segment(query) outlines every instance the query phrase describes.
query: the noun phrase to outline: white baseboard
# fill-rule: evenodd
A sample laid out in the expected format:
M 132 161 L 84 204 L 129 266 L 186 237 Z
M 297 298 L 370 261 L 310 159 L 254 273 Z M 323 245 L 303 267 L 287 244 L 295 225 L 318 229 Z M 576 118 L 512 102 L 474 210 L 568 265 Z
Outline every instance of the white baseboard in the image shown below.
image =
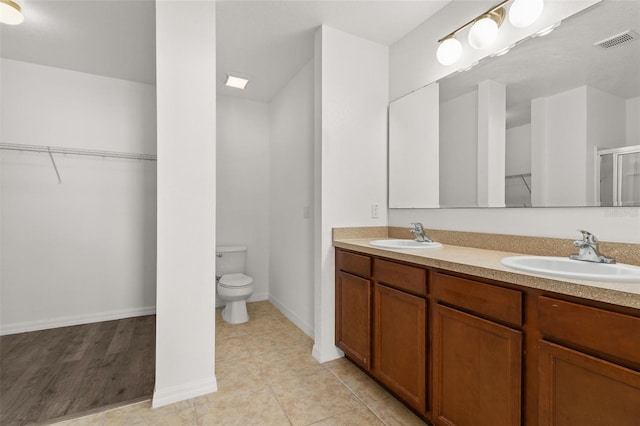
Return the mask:
M 312 356 L 320 363 L 324 363 L 336 359 L 341 358 L 345 355 L 341 350 L 334 346 L 323 351 L 316 342 L 313 347 Z
M 314 339 L 314 328 L 312 325 L 308 324 L 288 309 L 279 301 L 272 296 L 269 296 L 269 301 L 292 322 L 311 338 Z
M 155 388 L 152 402 L 152 408 L 156 408 L 177 402 L 196 397 L 217 391 L 217 381 L 214 375 L 213 378 L 185 384 L 171 387 L 159 390 Z
M 155 314 L 156 310 L 156 306 L 146 306 L 148 307 L 133 308 L 106 312 L 87 314 L 61 317 L 44 320 L 31 321 L 9 324 L 2 324 L 0 327 L 0 335 L 7 335 L 40 330 L 91 323 L 114 320 L 125 318 Z
M 270 295 L 266 292 L 262 292 L 264 293 L 255 293 L 251 295 L 247 301 L 248 302 L 255 302 L 268 300 L 269 296 Z
M 248 303 L 255 302 L 264 301 L 269 299 L 269 297 L 268 293 L 264 292 L 265 293 L 255 293 L 251 295 L 247 301 Z M 216 308 L 224 307 L 225 303 L 225 302 L 221 300 L 219 296 L 216 295 Z

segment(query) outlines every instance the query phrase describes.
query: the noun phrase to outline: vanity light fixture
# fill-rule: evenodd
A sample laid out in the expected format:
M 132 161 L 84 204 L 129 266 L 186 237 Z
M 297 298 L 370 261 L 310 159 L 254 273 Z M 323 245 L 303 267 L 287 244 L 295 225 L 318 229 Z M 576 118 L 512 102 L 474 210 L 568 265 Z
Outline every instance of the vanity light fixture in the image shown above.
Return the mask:
M 456 62 L 460 58 L 462 51 L 462 46 L 460 42 L 455 38 L 455 35 L 452 35 L 447 38 L 443 40 L 438 48 L 437 53 L 437 58 L 440 63 L 444 65 L 450 65 Z
M 505 10 L 503 7 L 499 7 L 487 13 L 476 20 L 471 27 L 468 36 L 469 43 L 473 48 L 481 50 L 490 47 L 496 39 L 498 34 L 498 30 L 504 20 L 505 14 Z
M 488 49 L 497 38 L 499 29 L 504 21 L 506 14 L 505 6 L 509 1 L 513 1 L 509 11 L 509 20 L 514 27 L 522 28 L 530 25 L 539 18 L 544 7 L 544 0 L 503 0 L 502 2 L 475 18 L 461 26 L 438 41 L 439 45 L 436 55 L 439 62 L 443 65 L 452 65 L 462 56 L 462 45 L 456 38 L 456 34 L 467 27 L 471 27 L 468 34 L 468 41 L 470 46 L 476 49 Z M 501 53 L 506 54 L 507 50 Z
M 249 81 L 248 78 L 240 77 L 236 75 L 236 76 L 229 74 L 228 73 L 225 82 L 226 86 L 239 89 L 244 90 Z
M 21 7 L 16 3 L 11 0 L 0 0 L 0 23 L 4 23 L 10 25 L 17 25 L 23 22 L 24 18 Z
M 514 0 L 514 1 L 509 10 L 509 22 L 515 27 L 520 28 L 524 28 L 532 24 L 541 16 L 544 6 L 544 0 Z

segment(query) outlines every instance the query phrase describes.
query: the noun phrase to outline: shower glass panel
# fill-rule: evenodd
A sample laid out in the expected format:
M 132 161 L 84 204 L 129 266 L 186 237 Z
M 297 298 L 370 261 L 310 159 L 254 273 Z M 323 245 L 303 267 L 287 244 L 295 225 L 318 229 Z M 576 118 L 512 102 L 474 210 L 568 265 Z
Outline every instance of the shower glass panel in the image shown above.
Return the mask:
M 618 156 L 619 172 L 619 183 L 620 205 L 625 206 L 640 206 L 640 152 L 634 152 Z
M 640 145 L 620 148 L 603 150 L 598 152 L 599 166 L 599 181 L 598 183 L 600 206 L 640 206 Z
M 613 158 L 613 154 L 605 154 L 600 156 L 600 206 L 614 206 L 614 196 L 613 189 L 614 185 L 613 172 L 614 167 Z

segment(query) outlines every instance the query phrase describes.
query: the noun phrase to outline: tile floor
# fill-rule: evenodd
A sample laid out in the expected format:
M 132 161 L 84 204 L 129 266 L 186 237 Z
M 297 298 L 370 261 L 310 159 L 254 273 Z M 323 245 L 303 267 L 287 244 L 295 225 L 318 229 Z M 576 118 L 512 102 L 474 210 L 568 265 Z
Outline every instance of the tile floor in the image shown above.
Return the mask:
M 313 425 L 424 425 L 421 420 L 347 360 L 343 358 L 320 365 L 311 355 L 313 341 L 268 302 L 248 303 L 248 309 L 251 320 L 246 324 L 230 325 L 221 320 L 219 309 L 216 313 L 216 372 L 218 392 L 156 409 L 150 409 L 150 400 L 63 422 L 57 425 L 81 426 L 132 425 Z

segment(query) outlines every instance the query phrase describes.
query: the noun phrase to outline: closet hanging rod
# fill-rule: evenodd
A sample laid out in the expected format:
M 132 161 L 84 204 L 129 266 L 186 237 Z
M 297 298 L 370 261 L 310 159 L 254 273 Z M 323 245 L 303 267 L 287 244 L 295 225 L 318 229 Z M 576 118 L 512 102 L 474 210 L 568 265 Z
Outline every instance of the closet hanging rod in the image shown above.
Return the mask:
M 134 159 L 154 161 L 158 160 L 156 155 L 132 153 L 109 151 L 95 150 L 46 146 L 20 144 L 0 143 L 0 149 L 7 150 L 37 152 L 61 154 L 66 154 L 92 156 L 129 159 Z

